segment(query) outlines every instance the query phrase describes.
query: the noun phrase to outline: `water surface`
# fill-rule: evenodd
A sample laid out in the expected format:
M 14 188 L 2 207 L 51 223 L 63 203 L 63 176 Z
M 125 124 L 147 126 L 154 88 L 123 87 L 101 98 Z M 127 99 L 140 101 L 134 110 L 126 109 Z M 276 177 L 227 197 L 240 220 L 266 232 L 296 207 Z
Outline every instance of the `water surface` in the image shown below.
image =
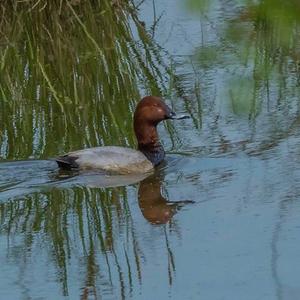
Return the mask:
M 43 1 L 26 11 L 30 18 L 19 7 L 0 24 L 7 39 L 1 43 L 0 114 L 0 283 L 1 299 L 241 299 L 298 299 L 300 267 L 299 256 L 300 173 L 299 70 L 299 5 L 281 7 L 280 1 L 249 2 L 245 1 L 163 1 L 145 1 L 137 8 L 138 2 L 121 6 L 116 2 L 113 10 L 108 1 L 86 5 L 82 4 L 43 6 Z M 159 125 L 159 132 L 168 155 L 165 163 L 148 176 L 115 177 L 99 173 L 60 173 L 55 163 L 47 158 L 75 149 L 100 145 L 122 145 L 136 147 L 132 129 L 132 113 L 139 98 L 146 94 L 162 95 L 176 111 L 191 115 L 190 119 Z M 10 22 L 16 25 L 14 32 L 8 29 Z M 52 22 L 42 23 L 46 15 Z M 62 12 L 69 17 L 62 20 Z

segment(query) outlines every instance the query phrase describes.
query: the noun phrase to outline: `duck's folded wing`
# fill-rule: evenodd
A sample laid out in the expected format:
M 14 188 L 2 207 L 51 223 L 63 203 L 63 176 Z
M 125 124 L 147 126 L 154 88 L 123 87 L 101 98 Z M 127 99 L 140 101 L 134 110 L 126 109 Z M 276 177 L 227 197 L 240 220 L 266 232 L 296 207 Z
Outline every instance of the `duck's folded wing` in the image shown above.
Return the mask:
M 102 147 L 97 147 L 80 150 L 72 152 L 62 156 L 60 156 L 55 159 L 58 164 L 60 168 L 69 169 L 73 169 L 78 168 L 82 170 L 85 169 L 96 169 L 118 174 L 141 173 L 147 172 L 153 169 L 153 165 L 146 157 L 142 152 L 132 149 L 123 147 L 113 146 L 104 146 Z

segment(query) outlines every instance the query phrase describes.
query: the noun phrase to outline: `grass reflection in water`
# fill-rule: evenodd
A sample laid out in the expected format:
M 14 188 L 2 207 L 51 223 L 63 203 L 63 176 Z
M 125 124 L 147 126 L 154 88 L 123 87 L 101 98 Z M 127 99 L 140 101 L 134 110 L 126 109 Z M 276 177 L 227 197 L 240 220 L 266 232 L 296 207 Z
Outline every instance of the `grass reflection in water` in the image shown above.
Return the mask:
M 132 215 L 128 197 L 132 194 L 131 187 L 102 188 L 78 186 L 71 188 L 53 188 L 49 191 L 40 191 L 0 204 L 0 234 L 8 236 L 8 256 L 10 260 L 22 261 L 19 271 L 26 277 L 31 277 L 31 262 L 26 268 L 26 260 L 30 261 L 35 257 L 37 264 L 42 264 L 41 257 L 46 256 L 49 264 L 54 266 L 57 270 L 57 280 L 61 285 L 63 295 L 69 295 L 68 285 L 78 282 L 82 289 L 82 298 L 84 299 L 90 295 L 99 296 L 103 294 L 102 288 L 106 286 L 106 293 L 118 295 L 123 299 L 137 283 L 141 284 L 145 279 L 143 275 L 143 264 L 147 259 L 147 255 L 140 246 L 140 237 L 136 236 L 136 225 Z M 175 259 L 168 241 L 168 226 L 174 231 L 171 219 L 178 209 L 192 202 L 187 200 L 175 202 L 169 202 L 166 196 L 162 196 L 161 173 L 156 173 L 141 182 L 138 186 L 137 199 L 133 199 L 136 206 L 138 201 L 143 216 L 152 224 L 162 224 L 170 221 L 170 225 L 162 228 L 162 238 L 165 242 L 167 267 L 166 274 L 171 285 L 174 271 L 175 273 Z M 74 268 L 78 270 L 79 266 L 80 272 L 74 275 Z M 24 249 L 22 253 L 14 250 L 19 248 Z M 22 267 L 25 263 L 26 272 L 22 271 Z

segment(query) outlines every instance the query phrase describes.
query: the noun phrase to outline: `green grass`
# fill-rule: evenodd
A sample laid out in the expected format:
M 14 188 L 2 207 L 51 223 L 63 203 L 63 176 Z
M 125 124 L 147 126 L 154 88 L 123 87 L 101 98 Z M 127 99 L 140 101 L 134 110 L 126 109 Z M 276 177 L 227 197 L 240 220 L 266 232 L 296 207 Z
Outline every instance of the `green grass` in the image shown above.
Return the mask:
M 163 62 L 156 45 L 149 36 L 142 22 L 140 22 L 134 4 L 130 1 L 102 1 L 26 1 L 20 2 L 10 1 L 2 2 L 0 10 L 3 14 L 0 26 L 2 37 L 0 44 L 0 66 L 1 70 L 0 85 L 0 157 L 7 159 L 16 159 L 32 157 L 38 158 L 50 156 L 73 149 L 108 144 L 135 146 L 135 139 L 132 133 L 132 112 L 140 96 L 139 92 L 141 87 L 149 94 L 166 94 L 167 90 L 164 86 L 164 74 L 172 76 L 171 71 Z

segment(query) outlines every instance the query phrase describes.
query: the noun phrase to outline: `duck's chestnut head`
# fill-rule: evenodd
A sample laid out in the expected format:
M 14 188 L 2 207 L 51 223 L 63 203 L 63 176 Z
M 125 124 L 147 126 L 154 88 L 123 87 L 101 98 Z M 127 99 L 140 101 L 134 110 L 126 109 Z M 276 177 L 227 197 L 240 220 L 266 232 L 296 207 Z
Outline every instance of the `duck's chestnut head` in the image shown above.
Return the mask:
M 169 106 L 164 103 L 161 98 L 153 96 L 148 96 L 146 97 L 145 97 L 139 102 L 137 106 L 134 114 L 134 118 L 135 122 L 139 123 L 143 123 L 145 122 L 149 124 L 156 125 L 161 121 L 168 119 L 171 119 L 176 116 L 176 115 Z
M 134 129 L 138 144 L 138 149 L 143 152 L 148 159 L 152 162 L 154 166 L 158 165 L 164 158 L 165 154 L 163 147 L 159 141 L 156 125 L 160 122 L 164 120 L 171 119 L 184 119 L 188 117 L 184 115 L 182 116 L 178 116 L 173 112 L 171 108 L 163 102 L 161 98 L 153 96 L 147 96 L 142 99 L 138 104 L 135 111 L 134 116 Z

